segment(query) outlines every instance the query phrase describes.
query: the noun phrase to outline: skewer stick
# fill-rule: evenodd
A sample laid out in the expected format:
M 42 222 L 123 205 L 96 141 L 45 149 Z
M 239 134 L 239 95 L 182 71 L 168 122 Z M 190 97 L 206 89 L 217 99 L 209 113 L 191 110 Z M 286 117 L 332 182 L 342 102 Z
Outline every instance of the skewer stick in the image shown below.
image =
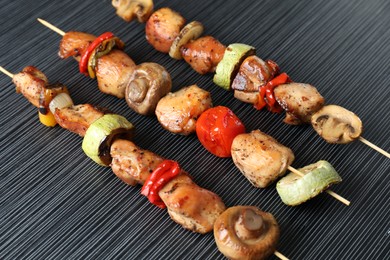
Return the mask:
M 14 77 L 14 74 L 13 74 L 4 68 L 0 66 L 0 71 L 7 75 L 8 76 L 12 78 Z
M 47 27 L 56 32 L 62 36 L 66 35 L 65 34 L 65 32 L 60 29 L 59 28 L 44 20 L 39 18 L 37 18 L 38 21 Z
M 280 259 L 283 260 L 289 260 L 289 258 L 288 258 L 279 252 L 277 251 L 275 251 L 274 254 L 276 256 Z
M 364 138 L 360 136 L 359 139 L 359 141 L 363 142 L 365 144 L 378 152 L 387 157 L 390 158 L 390 153 L 387 152 L 382 149 L 369 141 Z
M 371 148 L 375 150 L 385 156 L 389 158 L 390 158 L 390 153 L 387 152 L 362 137 L 359 137 L 359 140 Z M 50 29 L 54 31 L 63 36 L 64 34 L 65 36 L 65 32 L 48 22 L 40 18 L 37 18 L 38 21 Z
M 336 199 L 348 206 L 350 205 L 350 201 L 349 201 L 336 193 L 328 189 L 329 190 L 326 190 L 327 193 Z M 288 166 L 288 170 L 289 170 L 294 173 L 302 177 L 305 175 L 296 169 L 290 166 Z

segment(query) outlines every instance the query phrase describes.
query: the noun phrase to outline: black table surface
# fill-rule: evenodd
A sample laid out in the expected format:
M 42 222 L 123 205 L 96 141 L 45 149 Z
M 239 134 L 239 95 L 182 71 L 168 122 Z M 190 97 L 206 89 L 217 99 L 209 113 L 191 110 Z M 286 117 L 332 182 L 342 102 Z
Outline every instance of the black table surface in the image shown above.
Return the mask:
M 51 82 L 61 82 L 68 86 L 75 104 L 89 103 L 107 107 L 130 120 L 138 130 L 134 140 L 139 146 L 171 159 L 177 160 L 199 185 L 220 195 L 227 206 L 242 205 L 254 205 L 275 215 L 282 231 L 277 249 L 291 259 L 390 259 L 390 191 L 390 160 L 358 141 L 345 145 L 331 145 L 322 140 L 310 126 L 289 126 L 282 122 L 284 115 L 255 110 L 251 106 L 234 99 L 232 93 L 224 91 L 212 82 L 212 75 L 198 75 L 183 61 L 177 61 L 153 49 L 145 40 L 144 25 L 137 22 L 127 23 L 116 15 L 110 1 L 72 1 L 68 0 L 24 1 L 1 1 L 0 16 L 0 65 L 16 74 L 28 65 L 36 66 L 46 74 Z M 166 212 L 150 204 L 144 196 L 140 196 L 140 187 L 127 186 L 116 177 L 109 168 L 99 166 L 85 156 L 81 148 L 82 138 L 59 127 L 47 128 L 39 122 L 36 109 L 21 94 L 16 94 L 11 79 L 1 74 L 0 79 L 0 142 L 1 146 L 0 167 L 0 259 L 84 259 L 88 258 L 163 259 L 224 259 L 215 244 L 212 233 L 201 235 L 186 230 L 171 220 Z M 275 1 L 207 0 L 188 1 L 171 0 L 167 1 L 155 1 L 155 9 L 167 6 L 181 13 L 188 21 L 199 20 L 205 25 L 205 34 L 212 35 L 225 44 L 240 42 L 255 46 L 261 58 L 274 60 L 295 81 L 315 85 L 329 104 L 339 104 L 358 114 L 364 123 L 364 137 L 389 151 L 390 107 L 390 2 L 386 0 Z M 229 158 L 217 158 L 206 151 L 194 135 L 182 136 L 172 134 L 164 130 L 154 117 L 140 116 L 128 108 L 125 101 L 98 92 L 96 81 L 79 74 L 76 60 L 61 60 L 57 55 L 60 36 L 36 21 L 38 17 L 45 19 L 65 31 L 83 31 L 98 35 L 111 30 L 126 43 L 125 50 L 137 64 L 148 61 L 156 62 L 166 67 L 173 79 L 173 91 L 194 83 L 211 92 L 214 105 L 228 106 L 241 118 L 248 131 L 259 129 L 269 134 L 294 151 L 296 157 L 293 166 L 298 168 L 322 159 L 330 161 L 343 178 L 343 182 L 331 188 L 352 202 L 348 208 L 325 193 L 300 206 L 290 207 L 282 203 L 273 185 L 265 189 L 257 189 L 248 182 Z

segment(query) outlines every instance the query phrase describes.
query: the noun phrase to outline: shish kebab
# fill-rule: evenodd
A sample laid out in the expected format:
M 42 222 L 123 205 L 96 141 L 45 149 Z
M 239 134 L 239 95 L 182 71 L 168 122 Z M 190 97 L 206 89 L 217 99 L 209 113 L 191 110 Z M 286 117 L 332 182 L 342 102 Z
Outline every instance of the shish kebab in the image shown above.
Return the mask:
M 182 169 L 176 161 L 165 159 L 149 151 L 140 148 L 130 141 L 134 134 L 134 127 L 127 119 L 110 111 L 87 104 L 74 105 L 66 86 L 59 84 L 50 85 L 45 75 L 39 70 L 32 66 L 27 66 L 19 73 L 14 75 L 0 66 L 0 71 L 11 77 L 16 86 L 16 93 L 22 93 L 31 104 L 38 107 L 41 121 L 50 123 L 50 119 L 44 117 L 50 111 L 62 127 L 84 137 L 82 147 L 86 155 L 101 165 L 110 166 L 115 174 L 127 184 L 134 186 L 138 184 L 142 185 L 141 194 L 147 197 L 150 202 L 161 208 L 167 208 L 170 218 L 185 228 L 198 233 L 204 234 L 214 230 L 214 234 L 217 245 L 229 254 L 229 258 L 242 259 L 264 259 L 274 254 L 281 259 L 288 259 L 275 249 L 280 235 L 278 223 L 272 214 L 264 212 L 253 206 L 237 206 L 226 208 L 220 197 L 214 193 L 198 186 L 187 172 Z
M 350 205 L 350 202 L 327 188 L 331 185 L 341 181 L 340 177 L 329 163 L 322 161 L 299 170 L 290 166 L 294 159 L 293 152 L 288 148 L 280 144 L 273 138 L 259 131 L 254 131 L 249 134 L 244 134 L 245 130 L 240 120 L 227 108 L 209 108 L 212 106 L 210 94 L 195 85 L 184 88 L 174 93 L 169 93 L 163 97 L 170 89 L 165 87 L 163 83 L 158 84 L 154 82 L 165 82 L 168 76 L 163 76 L 164 80 L 159 78 L 165 69 L 161 67 L 157 73 L 152 68 L 142 69 L 143 65 L 139 64 L 135 70 L 135 65 L 129 56 L 120 50 L 106 50 L 106 46 L 115 46 L 104 41 L 119 41 L 119 47 L 123 44 L 110 33 L 105 33 L 98 37 L 89 34 L 78 32 L 66 32 L 41 19 L 37 19 L 43 24 L 63 36 L 60 45 L 59 57 L 64 58 L 73 57 L 79 61 L 80 72 L 87 74 L 92 77 L 96 76 L 99 88 L 103 93 L 110 94 L 122 99 L 126 94 L 126 101 L 136 112 L 140 112 L 137 102 L 148 103 L 145 107 L 148 114 L 155 109 L 158 120 L 165 128 L 174 133 L 189 134 L 196 130 L 199 139 L 206 149 L 220 157 L 220 147 L 224 147 L 223 157 L 229 157 L 233 155 L 233 160 L 236 166 L 255 187 L 264 188 L 286 173 L 287 169 L 293 173 L 278 182 L 277 189 L 282 201 L 288 205 L 298 205 L 324 191 L 346 205 Z M 229 118 L 229 124 L 220 124 L 217 134 L 211 131 L 210 118 L 218 118 L 220 122 L 222 118 Z M 87 60 L 92 61 L 98 56 L 96 65 L 90 67 L 85 64 Z M 302 192 L 289 192 L 293 187 L 299 187 Z M 248 150 L 238 149 L 242 145 L 248 146 Z M 150 95 L 148 88 L 152 88 L 151 93 L 159 93 L 159 95 Z M 95 54 L 100 50 L 104 55 Z M 150 98 L 154 102 L 144 102 Z M 220 144 L 214 145 L 219 138 Z M 234 142 L 239 134 L 243 134 Z M 158 90 L 163 87 L 164 92 Z
M 286 114 L 284 122 L 292 125 L 310 123 L 318 134 L 329 143 L 344 144 L 357 140 L 362 142 L 390 159 L 390 154 L 361 136 L 363 129 L 361 120 L 352 112 L 340 106 L 332 105 L 324 105 L 325 101 L 315 87 L 309 84 L 292 82 L 286 73 L 280 73 L 279 68 L 275 62 L 270 60 L 264 61 L 255 55 L 255 48 L 246 44 L 236 43 L 225 46 L 211 36 L 202 36 L 204 28 L 200 22 L 193 21 L 186 24 L 186 19 L 172 9 L 164 7 L 154 12 L 153 0 L 112 0 L 112 4 L 116 10 L 118 16 L 128 22 L 136 18 L 142 23 L 146 23 L 145 32 L 147 41 L 157 50 L 164 53 L 168 53 L 173 58 L 178 60 L 183 59 L 196 71 L 201 74 L 214 73 L 214 83 L 227 90 L 233 90 L 236 98 L 244 102 L 252 104 L 259 110 L 267 106 L 269 111 L 279 113 L 285 110 Z

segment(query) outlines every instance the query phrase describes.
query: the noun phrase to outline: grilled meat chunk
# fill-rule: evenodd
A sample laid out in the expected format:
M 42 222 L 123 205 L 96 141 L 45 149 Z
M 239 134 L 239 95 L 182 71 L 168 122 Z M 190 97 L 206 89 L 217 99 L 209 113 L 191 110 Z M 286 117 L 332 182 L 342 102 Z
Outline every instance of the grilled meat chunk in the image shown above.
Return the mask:
M 233 141 L 232 148 L 232 158 L 235 164 L 248 180 L 256 187 L 265 188 L 279 177 L 285 174 L 287 167 L 294 161 L 294 153 L 288 148 L 279 143 L 275 139 L 259 130 L 255 130 L 250 133 L 240 134 Z
M 57 108 L 54 114 L 54 116 L 58 124 L 62 127 L 83 137 L 85 133 L 88 128 L 93 122 L 101 117 L 108 112 L 107 110 L 95 107 L 89 104 L 82 104 L 78 105 L 73 105 L 73 106 L 60 109 Z
M 39 107 L 39 101 L 40 95 L 42 91 L 48 84 L 48 80 L 46 76 L 42 72 L 36 68 L 32 66 L 27 66 L 19 73 L 14 75 L 13 82 L 16 86 L 16 92 L 22 94 L 30 103 L 36 107 Z
M 195 184 L 187 174 L 182 173 L 168 183 L 159 191 L 159 195 L 164 203 L 166 204 L 169 214 L 174 221 L 183 226 L 183 227 L 192 231 L 204 234 L 213 230 L 214 223 L 218 216 L 225 210 L 225 206 L 220 197 L 212 192 L 202 188 Z
M 278 73 L 279 69 L 278 65 L 272 61 L 264 61 L 255 55 L 247 57 L 241 65 L 238 73 L 233 81 L 232 86 L 234 93 L 235 98 L 247 103 L 255 103 L 258 98 L 259 87 L 266 84 L 270 80 Z
M 188 43 L 182 46 L 181 51 L 182 56 L 187 63 L 197 72 L 200 74 L 205 74 L 211 72 L 215 72 L 216 67 L 223 57 L 226 47 L 213 37 L 209 36 L 204 36 Z
M 143 184 L 147 179 L 153 171 L 163 160 L 163 158 L 147 150 L 142 149 L 137 146 L 132 142 L 127 140 L 119 139 L 115 140 L 111 146 L 111 152 L 110 152 L 112 159 L 111 167 L 113 171 L 121 180 L 129 185 L 135 186 L 137 184 Z
M 96 75 L 98 82 L 98 86 L 100 90 L 104 93 L 108 94 L 113 95 L 119 98 L 124 98 L 125 96 L 126 87 L 134 71 L 136 66 L 134 62 L 127 54 L 120 50 L 112 50 L 111 52 L 98 59 L 98 64 L 96 70 Z
M 212 106 L 211 94 L 195 85 L 192 86 L 186 87 L 174 93 L 169 93 L 158 102 L 156 109 L 156 116 L 161 125 L 170 132 L 186 135 L 193 133 L 196 127 L 196 121 L 200 114 Z
M 284 121 L 285 123 L 294 125 L 299 124 L 306 123 L 310 123 L 311 116 L 315 113 L 322 108 L 325 102 L 324 98 L 321 95 L 316 88 L 311 85 L 302 83 L 289 83 L 280 85 L 274 89 L 274 94 L 277 101 L 284 110 L 286 110 L 286 117 Z
M 71 31 L 72 32 L 67 32 L 63 37 L 60 43 L 60 49 L 58 55 L 63 59 L 74 56 L 73 57 L 77 60 L 83 55 L 87 48 L 96 38 L 94 35 L 89 34 L 81 32 L 77 32 Z
M 168 53 L 173 42 L 178 35 L 185 24 L 185 19 L 178 13 L 169 8 L 161 8 L 153 13 L 148 20 L 146 24 L 145 30 L 146 36 L 147 41 L 157 50 L 161 52 Z

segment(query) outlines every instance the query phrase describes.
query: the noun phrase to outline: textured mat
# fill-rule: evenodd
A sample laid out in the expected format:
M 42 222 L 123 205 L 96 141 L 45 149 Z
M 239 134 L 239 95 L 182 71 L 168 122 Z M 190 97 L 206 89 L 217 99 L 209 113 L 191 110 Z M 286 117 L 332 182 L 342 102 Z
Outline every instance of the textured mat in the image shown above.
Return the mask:
M 176 160 L 192 175 L 198 184 L 219 194 L 228 206 L 243 204 L 254 205 L 274 214 L 282 228 L 278 250 L 292 259 L 390 259 L 390 254 L 390 186 L 390 160 L 359 142 L 346 145 L 329 145 L 317 136 L 310 126 L 289 126 L 282 123 L 283 116 L 255 110 L 249 105 L 240 102 L 212 83 L 212 75 L 198 76 L 185 62 L 173 60 L 150 47 L 144 38 L 144 25 L 135 22 L 128 24 L 117 17 L 109 1 L 58 1 L 1 1 L 0 13 L 0 65 L 15 73 L 32 64 L 45 72 L 51 82 L 62 82 L 68 86 L 75 103 L 91 103 L 107 107 L 129 119 L 137 126 L 136 143 L 165 157 Z M 115 258 L 140 259 L 224 259 L 215 246 L 213 234 L 199 235 L 185 230 L 171 220 L 166 212 L 152 205 L 139 192 L 141 187 L 129 187 L 116 178 L 111 169 L 98 166 L 85 156 L 81 149 L 81 138 L 59 127 L 47 128 L 40 124 L 37 118 L 37 110 L 16 92 L 9 77 L 0 74 L 0 146 L 0 259 L 105 259 Z M 257 54 L 264 59 L 274 59 L 295 81 L 310 83 L 317 87 L 329 103 L 340 104 L 360 115 L 365 127 L 364 137 L 389 151 L 390 107 L 390 2 L 385 0 L 275 1 L 202 0 L 192 1 L 156 1 L 156 8 L 168 6 L 179 12 L 190 21 L 195 19 L 204 23 L 207 34 L 213 35 L 223 43 L 243 42 L 257 47 Z M 330 161 L 343 178 L 343 182 L 331 189 L 353 202 L 348 208 L 325 193 L 299 207 L 286 207 L 278 197 L 274 185 L 266 189 L 256 189 L 241 175 L 230 159 L 219 159 L 206 152 L 194 135 L 187 137 L 174 135 L 163 130 L 154 117 L 139 116 L 127 108 L 126 102 L 98 92 L 96 82 L 78 73 L 77 63 L 73 60 L 60 60 L 57 55 L 60 36 L 36 22 L 37 16 L 45 19 L 66 31 L 75 30 L 98 34 L 111 30 L 126 43 L 125 51 L 138 63 L 152 61 L 164 65 L 172 75 L 174 91 L 195 83 L 211 92 L 214 105 L 227 105 L 242 119 L 248 130 L 259 129 L 271 135 L 295 152 L 296 159 L 292 166 L 300 167 L 322 159 Z

